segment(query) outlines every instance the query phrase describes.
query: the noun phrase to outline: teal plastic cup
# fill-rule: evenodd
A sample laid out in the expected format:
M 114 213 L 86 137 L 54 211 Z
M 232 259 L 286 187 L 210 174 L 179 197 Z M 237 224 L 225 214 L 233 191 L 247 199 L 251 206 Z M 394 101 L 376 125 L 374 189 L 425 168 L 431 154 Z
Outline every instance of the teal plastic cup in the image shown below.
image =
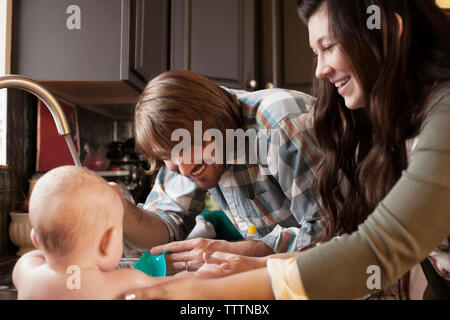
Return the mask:
M 143 250 L 143 255 L 136 263 L 133 268 L 141 271 L 152 277 L 164 277 L 166 274 L 166 267 L 165 254 L 171 252 L 166 251 L 159 255 L 153 255 Z

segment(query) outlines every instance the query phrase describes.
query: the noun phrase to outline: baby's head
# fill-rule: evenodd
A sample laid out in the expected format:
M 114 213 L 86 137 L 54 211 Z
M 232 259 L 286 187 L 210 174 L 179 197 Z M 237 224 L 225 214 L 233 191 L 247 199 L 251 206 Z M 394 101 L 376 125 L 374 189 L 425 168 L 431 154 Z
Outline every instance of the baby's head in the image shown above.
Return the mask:
M 63 166 L 50 171 L 40 178 L 34 187 L 31 195 L 29 207 L 30 221 L 33 229 L 32 234 L 32 239 L 35 246 L 42 250 L 50 257 L 57 258 L 76 256 L 89 256 L 89 259 L 97 259 L 96 263 L 105 269 L 113 269 L 122 255 L 122 239 L 123 205 L 119 194 L 103 179 L 94 173 L 86 169 L 72 166 Z

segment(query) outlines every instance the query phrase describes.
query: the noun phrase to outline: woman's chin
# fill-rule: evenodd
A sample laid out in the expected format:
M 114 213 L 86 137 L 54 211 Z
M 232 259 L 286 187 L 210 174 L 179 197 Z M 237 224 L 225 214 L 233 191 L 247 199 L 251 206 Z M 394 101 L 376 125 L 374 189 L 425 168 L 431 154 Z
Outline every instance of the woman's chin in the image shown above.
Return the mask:
M 355 99 L 349 98 L 345 98 L 344 96 L 345 102 L 345 104 L 347 108 L 351 110 L 355 110 L 359 109 L 364 108 L 364 103 L 360 102 L 358 102 L 360 101 Z

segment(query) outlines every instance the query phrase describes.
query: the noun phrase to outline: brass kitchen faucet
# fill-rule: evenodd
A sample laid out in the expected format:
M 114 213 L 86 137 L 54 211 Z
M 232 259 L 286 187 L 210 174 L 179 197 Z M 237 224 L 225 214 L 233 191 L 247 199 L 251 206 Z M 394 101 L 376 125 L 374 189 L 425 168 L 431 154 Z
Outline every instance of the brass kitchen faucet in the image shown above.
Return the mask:
M 8 75 L 0 77 L 0 89 L 5 88 L 15 88 L 22 89 L 33 94 L 44 103 L 51 113 L 57 128 L 59 135 L 64 137 L 76 166 L 82 166 L 82 165 L 70 134 L 70 129 L 65 115 L 61 107 L 58 102 L 46 89 L 36 82 L 23 76 L 13 75 Z

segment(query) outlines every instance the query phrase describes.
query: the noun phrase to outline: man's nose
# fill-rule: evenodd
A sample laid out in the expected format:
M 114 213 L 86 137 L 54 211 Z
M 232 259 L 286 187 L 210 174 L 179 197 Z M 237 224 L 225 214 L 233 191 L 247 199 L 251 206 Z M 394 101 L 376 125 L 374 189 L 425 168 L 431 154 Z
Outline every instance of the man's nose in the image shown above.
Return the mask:
M 181 162 L 169 161 L 164 161 L 165 164 L 167 168 L 171 171 L 178 173 L 180 173 L 185 176 L 189 176 L 195 166 L 195 164 L 186 164 Z

